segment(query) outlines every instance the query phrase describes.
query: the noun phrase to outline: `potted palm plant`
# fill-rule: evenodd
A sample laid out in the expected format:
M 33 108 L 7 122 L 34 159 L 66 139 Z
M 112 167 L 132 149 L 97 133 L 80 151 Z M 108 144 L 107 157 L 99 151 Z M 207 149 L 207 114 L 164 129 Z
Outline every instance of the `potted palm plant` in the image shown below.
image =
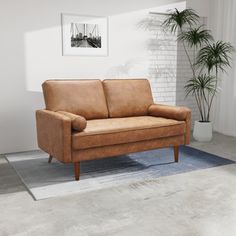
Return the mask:
M 219 78 L 219 73 L 226 72 L 226 68 L 231 66 L 231 55 L 234 49 L 230 43 L 221 41 L 217 41 L 215 42 L 209 30 L 205 29 L 203 25 L 199 25 L 199 17 L 193 9 L 186 9 L 180 12 L 176 9 L 168 14 L 162 25 L 165 30 L 169 30 L 177 35 L 177 38 L 182 44 L 190 66 L 192 74 L 192 78 L 189 78 L 185 86 L 186 96 L 194 96 L 200 115 L 200 120 L 195 121 L 193 135 L 196 140 L 201 141 L 210 141 L 212 138 L 212 123 L 210 117 L 213 102 L 218 90 Z M 193 52 L 191 57 L 189 50 Z

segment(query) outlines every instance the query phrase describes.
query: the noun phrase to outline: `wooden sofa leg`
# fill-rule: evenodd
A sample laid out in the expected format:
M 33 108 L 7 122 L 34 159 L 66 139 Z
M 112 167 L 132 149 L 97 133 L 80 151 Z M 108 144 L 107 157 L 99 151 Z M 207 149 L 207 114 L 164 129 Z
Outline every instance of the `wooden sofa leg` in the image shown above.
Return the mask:
M 179 160 L 179 146 L 174 146 L 174 156 L 175 162 L 178 162 Z
M 53 162 L 52 161 L 53 156 L 51 155 L 49 155 L 48 162 L 49 163 Z
M 74 170 L 75 176 L 75 180 L 78 181 L 80 177 L 80 162 L 76 162 L 75 164 L 74 162 Z

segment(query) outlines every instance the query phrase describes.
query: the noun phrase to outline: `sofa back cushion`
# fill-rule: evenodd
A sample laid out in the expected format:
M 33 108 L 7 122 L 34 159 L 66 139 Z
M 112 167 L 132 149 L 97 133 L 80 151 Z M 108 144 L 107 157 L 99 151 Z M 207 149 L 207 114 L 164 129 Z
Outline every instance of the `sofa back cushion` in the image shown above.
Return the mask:
M 107 104 L 109 113 L 109 117 L 113 118 L 135 116 L 140 116 L 147 115 L 148 111 L 148 107 L 153 104 L 153 100 L 150 85 L 148 79 L 115 79 L 111 80 L 104 80 L 103 83 L 105 95 L 107 100 Z
M 80 115 L 87 119 L 99 119 L 108 117 L 108 111 L 102 83 L 100 80 L 47 80 L 42 84 L 46 108 L 46 109 L 54 111 L 65 111 Z

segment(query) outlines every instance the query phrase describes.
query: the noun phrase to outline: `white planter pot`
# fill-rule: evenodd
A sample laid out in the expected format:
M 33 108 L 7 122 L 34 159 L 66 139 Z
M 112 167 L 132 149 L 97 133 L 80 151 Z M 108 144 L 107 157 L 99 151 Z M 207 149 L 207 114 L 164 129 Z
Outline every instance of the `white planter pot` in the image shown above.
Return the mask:
M 203 122 L 195 121 L 194 126 L 193 136 L 195 140 L 202 142 L 208 142 L 212 140 L 212 123 L 210 122 Z

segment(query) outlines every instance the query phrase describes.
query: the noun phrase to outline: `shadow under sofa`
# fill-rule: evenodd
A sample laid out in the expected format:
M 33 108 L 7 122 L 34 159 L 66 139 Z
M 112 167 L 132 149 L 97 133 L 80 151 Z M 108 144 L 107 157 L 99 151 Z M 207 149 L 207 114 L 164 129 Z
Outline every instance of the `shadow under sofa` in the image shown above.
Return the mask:
M 150 85 L 148 79 L 125 79 L 91 80 L 47 80 L 42 85 L 46 109 L 36 111 L 37 137 L 39 147 L 49 154 L 49 163 L 53 157 L 64 163 L 74 163 L 75 180 L 79 180 L 80 172 L 80 161 L 103 158 L 164 147 L 174 147 L 174 159 L 178 163 L 179 146 L 189 144 L 190 140 L 191 112 L 188 108 L 171 106 L 158 104 L 154 104 Z

